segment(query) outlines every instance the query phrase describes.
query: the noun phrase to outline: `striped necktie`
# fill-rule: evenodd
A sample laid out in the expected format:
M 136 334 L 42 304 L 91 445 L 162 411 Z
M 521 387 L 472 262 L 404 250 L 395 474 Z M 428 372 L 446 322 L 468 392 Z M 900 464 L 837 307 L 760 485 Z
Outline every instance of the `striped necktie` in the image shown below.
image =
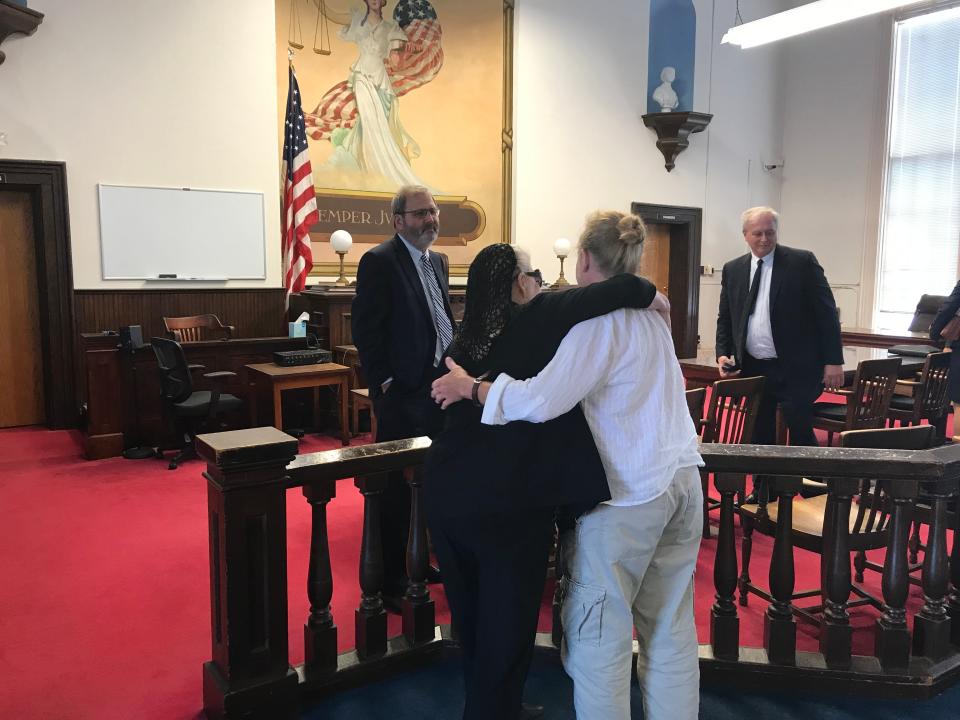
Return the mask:
M 441 288 L 432 263 L 425 252 L 420 259 L 423 274 L 433 308 L 437 335 L 441 348 L 441 352 L 445 351 L 452 340 L 453 334 L 452 326 L 446 311 Z

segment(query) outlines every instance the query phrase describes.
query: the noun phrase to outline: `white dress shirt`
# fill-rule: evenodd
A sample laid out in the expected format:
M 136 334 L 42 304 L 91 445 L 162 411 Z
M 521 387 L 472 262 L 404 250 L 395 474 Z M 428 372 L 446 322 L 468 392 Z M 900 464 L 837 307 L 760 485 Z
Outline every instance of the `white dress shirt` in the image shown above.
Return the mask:
M 502 424 L 517 420 L 543 422 L 567 412 L 580 402 L 595 441 L 606 473 L 611 495 L 608 505 L 630 506 L 648 502 L 664 492 L 680 467 L 702 465 L 696 433 L 685 400 L 684 383 L 669 330 L 663 318 L 654 311 L 623 309 L 578 324 L 568 333 L 550 363 L 534 379 L 516 380 L 502 373 L 491 386 L 481 420 L 486 424 Z
M 404 244 L 409 252 L 415 268 L 420 279 L 426 302 L 435 329 L 437 324 L 433 302 L 427 285 L 428 281 L 424 276 L 424 271 L 421 262 L 421 257 L 425 256 L 429 259 L 429 249 L 424 251 L 420 250 L 410 243 L 402 236 L 402 235 L 398 235 Z M 437 332 L 434 366 L 437 366 L 446 348 L 442 346 L 439 334 Z
M 770 310 L 770 290 L 776 248 L 763 258 L 763 268 L 760 278 L 760 284 L 755 308 L 747 321 L 746 350 L 754 359 L 775 359 L 777 354 L 773 339 Z M 757 270 L 759 257 L 751 256 L 750 286 Z

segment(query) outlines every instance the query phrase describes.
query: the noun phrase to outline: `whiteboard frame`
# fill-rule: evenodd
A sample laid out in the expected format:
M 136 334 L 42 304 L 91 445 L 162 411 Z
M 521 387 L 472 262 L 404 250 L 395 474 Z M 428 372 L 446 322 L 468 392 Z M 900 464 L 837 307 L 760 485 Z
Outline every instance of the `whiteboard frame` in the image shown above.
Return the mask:
M 138 281 L 179 283 L 184 282 L 213 282 L 222 283 L 232 280 L 243 281 L 267 279 L 267 246 L 265 192 L 257 190 L 223 189 L 182 186 L 137 185 L 129 184 L 99 182 L 97 186 L 98 204 L 97 211 L 100 252 L 101 278 L 105 281 Z M 132 189 L 188 191 L 253 195 L 259 196 L 260 202 L 262 250 L 262 275 L 256 275 L 232 277 L 219 276 L 163 278 L 156 276 L 107 276 L 106 259 L 104 251 L 102 213 L 104 187 Z

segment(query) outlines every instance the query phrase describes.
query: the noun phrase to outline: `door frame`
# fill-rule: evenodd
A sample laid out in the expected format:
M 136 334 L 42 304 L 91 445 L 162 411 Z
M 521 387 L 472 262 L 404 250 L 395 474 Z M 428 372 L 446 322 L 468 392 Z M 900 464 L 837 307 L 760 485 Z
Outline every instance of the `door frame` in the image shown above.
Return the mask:
M 31 198 L 35 244 L 46 421 L 48 428 L 57 429 L 77 426 L 79 413 L 76 403 L 75 344 L 72 267 L 65 162 L 13 160 L 0 159 L 0 192 L 11 191 L 26 192 Z

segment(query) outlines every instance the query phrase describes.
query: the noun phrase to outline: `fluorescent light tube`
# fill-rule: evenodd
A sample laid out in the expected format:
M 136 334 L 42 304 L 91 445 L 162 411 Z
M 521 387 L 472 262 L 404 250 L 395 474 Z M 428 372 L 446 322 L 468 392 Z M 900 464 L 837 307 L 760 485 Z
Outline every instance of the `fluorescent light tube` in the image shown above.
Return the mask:
M 731 28 L 724 35 L 721 42 L 739 46 L 744 49 L 776 41 L 858 18 L 924 2 L 928 0 L 818 0 L 811 3 Z

